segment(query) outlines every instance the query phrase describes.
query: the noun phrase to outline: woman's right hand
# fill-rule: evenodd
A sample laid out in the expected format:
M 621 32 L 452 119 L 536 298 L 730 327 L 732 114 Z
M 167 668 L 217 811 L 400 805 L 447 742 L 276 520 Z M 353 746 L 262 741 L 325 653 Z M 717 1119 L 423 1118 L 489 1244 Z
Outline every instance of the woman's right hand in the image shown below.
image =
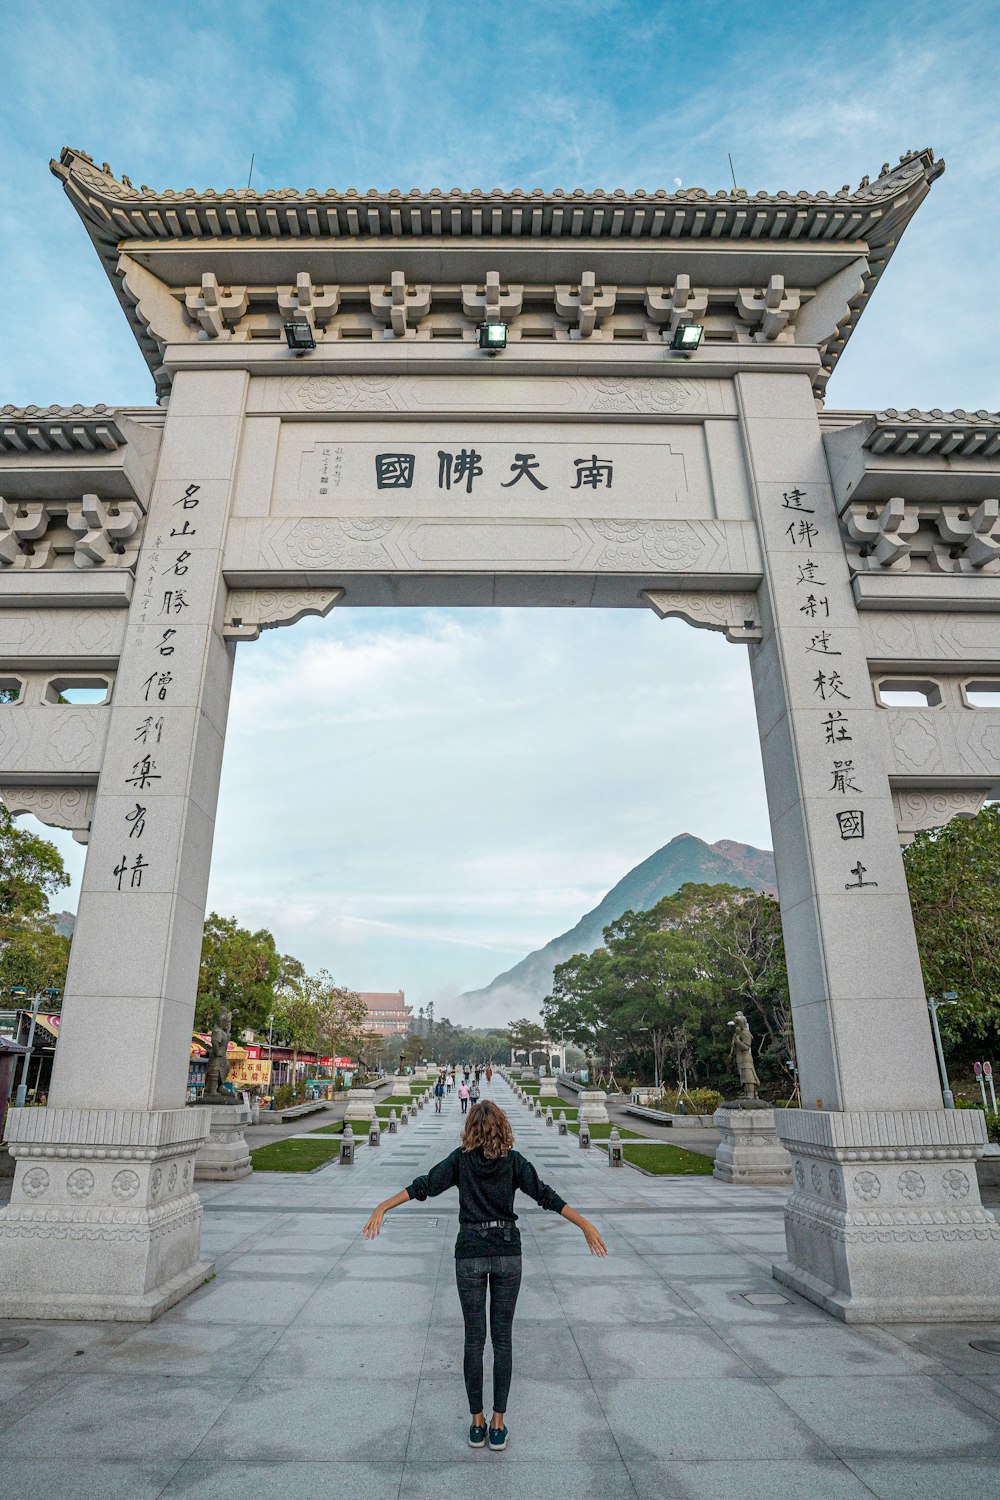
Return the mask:
M 379 1204 L 372 1213 L 362 1232 L 365 1240 L 371 1240 L 379 1235 L 386 1212 L 386 1204 Z

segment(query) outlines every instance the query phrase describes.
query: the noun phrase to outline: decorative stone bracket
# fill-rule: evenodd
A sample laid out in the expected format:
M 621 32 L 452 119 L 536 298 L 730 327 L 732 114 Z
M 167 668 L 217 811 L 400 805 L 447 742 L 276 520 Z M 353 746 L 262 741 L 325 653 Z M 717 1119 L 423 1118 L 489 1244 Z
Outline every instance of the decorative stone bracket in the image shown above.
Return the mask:
M 389 289 L 373 284 L 369 289 L 371 310 L 373 315 L 382 319 L 388 315 L 389 325 L 384 336 L 396 339 L 413 339 L 416 335 L 416 325 L 426 316 L 430 309 L 432 299 L 431 286 L 423 284 L 407 287 L 404 271 L 393 271 L 391 275 Z
M 307 615 L 325 617 L 343 594 L 343 589 L 319 590 L 296 589 L 283 591 L 265 590 L 235 590 L 230 592 L 226 607 L 223 628 L 223 638 L 236 641 L 253 641 L 258 639 L 262 630 L 295 624 Z
M 520 315 L 523 303 L 523 286 L 509 285 L 506 291 L 501 290 L 500 272 L 490 270 L 486 275 L 483 292 L 474 284 L 462 284 L 462 311 L 467 318 L 481 321 L 498 320 L 507 320 Z
M 231 337 L 232 331 L 246 313 L 249 300 L 247 288 L 242 286 L 233 286 L 226 292 L 220 287 L 214 272 L 205 272 L 202 277 L 200 290 L 196 288 L 187 289 L 185 296 L 185 308 L 192 321 L 197 322 L 208 339 Z
M 587 339 L 592 337 L 603 338 L 600 324 L 614 313 L 618 289 L 612 285 L 597 290 L 595 272 L 586 271 L 581 276 L 577 292 L 567 285 L 555 285 L 554 290 L 554 305 L 556 316 L 564 321 L 577 324 L 570 334 L 571 338 Z
M 306 321 L 314 334 L 317 328 L 325 328 L 337 312 L 340 305 L 340 286 L 315 287 L 309 272 L 298 272 L 295 288 L 279 288 L 277 298 L 279 312 L 285 321 L 297 320 Z
M 70 830 L 75 840 L 82 844 L 88 844 L 97 788 L 89 787 L 71 787 L 0 785 L 0 800 L 5 804 L 12 816 L 31 814 L 46 826 Z
M 752 594 L 694 592 L 647 590 L 641 595 L 662 618 L 681 618 L 694 627 L 722 632 L 731 643 L 742 643 L 761 641 L 763 634 L 756 597 Z
M 851 501 L 841 514 L 848 536 L 859 545 L 860 567 L 867 569 L 879 568 L 902 572 L 909 571 L 912 555 L 925 556 L 932 571 L 948 573 L 974 573 L 1000 570 L 1000 505 L 996 499 L 983 499 L 978 505 L 910 502 L 898 496 L 883 502 Z M 936 534 L 939 540 L 920 544 L 914 541 L 921 529 Z
M 707 292 L 692 293 L 690 278 L 687 274 L 681 273 L 676 276 L 674 285 L 669 294 L 662 289 L 648 288 L 645 295 L 645 309 L 649 318 L 658 323 L 666 323 L 664 337 L 671 337 L 682 320 L 695 321 L 706 313 L 708 304 Z
M 773 274 L 762 292 L 744 288 L 740 289 L 737 298 L 737 311 L 742 320 L 756 327 L 752 336 L 755 342 L 773 342 L 785 333 L 788 324 L 800 307 L 800 295 L 796 292 L 786 292 L 783 275 Z
M 891 792 L 901 844 L 911 844 L 917 832 L 940 828 L 956 817 L 975 817 L 987 800 L 996 795 L 998 788 L 929 788 L 925 790 L 908 788 L 896 788 Z
M 114 567 L 131 567 L 138 550 L 143 513 L 141 505 L 133 500 L 104 501 L 94 494 L 85 494 L 78 503 L 35 501 L 11 503 L 0 497 L 0 568 L 34 571 L 53 565 L 60 556 L 71 557 L 78 568 L 89 569 L 108 564 Z M 47 536 L 50 531 L 56 532 L 63 521 L 70 534 L 70 539 Z

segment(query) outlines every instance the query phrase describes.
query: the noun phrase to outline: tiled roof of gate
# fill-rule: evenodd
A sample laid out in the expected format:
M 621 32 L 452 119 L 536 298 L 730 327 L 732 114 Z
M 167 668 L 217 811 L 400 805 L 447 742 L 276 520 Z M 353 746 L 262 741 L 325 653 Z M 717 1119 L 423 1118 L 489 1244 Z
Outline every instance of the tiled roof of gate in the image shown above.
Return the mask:
M 919 456 L 943 456 L 990 458 L 1000 452 L 1000 412 L 977 411 L 970 413 L 960 410 L 946 412 L 936 409 L 929 411 L 888 409 L 875 415 L 875 426 L 863 445 L 872 453 Z
M 41 453 L 76 451 L 115 450 L 127 441 L 116 420 L 118 412 L 103 405 L 41 408 L 36 406 L 21 408 L 8 405 L 0 408 L 0 452 Z
M 157 190 L 114 176 L 108 163 L 98 166 L 86 152 L 65 148 L 51 166 L 87 227 L 153 372 L 163 356 L 122 289 L 117 257 L 122 242 L 185 243 L 260 240 L 298 243 L 404 241 L 445 238 L 481 243 L 495 237 L 536 243 L 701 242 L 735 241 L 748 247 L 798 243 L 865 244 L 869 266 L 864 296 L 852 301 L 850 315 L 824 347 L 823 362 L 828 373 L 839 358 L 868 296 L 882 273 L 905 227 L 945 165 L 929 148 L 904 153 L 895 166 L 885 163 L 877 178 L 836 191 L 756 192 L 682 188 L 677 191 L 531 190 L 328 191 L 289 189 Z
M 886 163 L 874 183 L 865 178 L 855 190 L 846 185 L 836 192 L 771 193 L 683 188 L 674 193 L 614 190 L 465 190 L 357 191 L 273 189 L 260 193 L 249 189 L 155 190 L 145 185 L 136 189 L 126 175 L 116 179 L 107 163 L 99 168 L 85 152 L 66 148 L 51 166 L 87 217 L 113 240 L 136 239 L 334 237 L 485 236 L 638 238 L 867 239 L 874 245 L 887 245 L 905 208 L 912 214 L 912 189 L 927 187 L 945 168 L 929 148 L 904 154 L 895 168 Z

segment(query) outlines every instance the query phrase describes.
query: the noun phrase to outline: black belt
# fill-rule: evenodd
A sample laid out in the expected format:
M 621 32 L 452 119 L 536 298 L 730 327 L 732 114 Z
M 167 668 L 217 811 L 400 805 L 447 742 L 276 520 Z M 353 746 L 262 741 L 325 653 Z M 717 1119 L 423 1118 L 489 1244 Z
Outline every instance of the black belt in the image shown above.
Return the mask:
M 498 1220 L 475 1222 L 464 1227 L 482 1229 L 504 1228 L 513 1226 L 514 1221 L 507 1219 L 496 1219 Z

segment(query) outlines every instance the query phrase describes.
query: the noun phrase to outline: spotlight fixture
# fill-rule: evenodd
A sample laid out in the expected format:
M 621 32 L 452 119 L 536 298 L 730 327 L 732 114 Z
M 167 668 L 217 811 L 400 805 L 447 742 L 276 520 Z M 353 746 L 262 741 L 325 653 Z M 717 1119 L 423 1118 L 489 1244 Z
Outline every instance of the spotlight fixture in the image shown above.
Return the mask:
M 507 340 L 508 326 L 506 322 L 498 321 L 488 321 L 478 324 L 479 348 L 491 355 L 495 355 L 506 347 Z
M 687 353 L 691 353 L 699 347 L 704 333 L 703 325 L 692 323 L 681 323 L 676 327 L 671 338 L 670 345 L 671 350 Z
M 305 319 L 285 322 L 283 326 L 288 348 L 294 353 L 302 354 L 316 347 L 316 341 L 309 323 Z

